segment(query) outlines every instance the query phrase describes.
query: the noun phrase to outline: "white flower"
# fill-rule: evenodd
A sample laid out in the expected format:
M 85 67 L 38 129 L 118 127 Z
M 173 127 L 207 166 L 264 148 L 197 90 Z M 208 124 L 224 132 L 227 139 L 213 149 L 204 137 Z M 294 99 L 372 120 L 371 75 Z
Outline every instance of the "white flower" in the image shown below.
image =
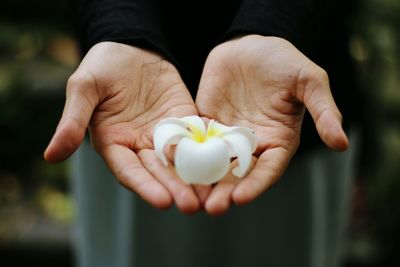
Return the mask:
M 207 129 L 202 119 L 197 116 L 189 116 L 180 119 L 176 118 L 168 118 L 161 121 L 154 127 L 154 145 L 156 154 L 161 160 L 165 166 L 168 166 L 168 162 L 164 152 L 166 145 L 177 145 L 174 158 L 174 163 L 178 176 L 187 183 L 194 184 L 211 184 L 216 182 L 225 176 L 229 169 L 231 158 L 237 157 L 239 165 L 232 170 L 233 174 L 238 177 L 243 177 L 246 173 L 251 163 L 252 154 L 256 148 L 256 138 L 255 134 L 251 129 L 243 127 L 229 127 L 221 124 L 213 120 L 210 121 Z

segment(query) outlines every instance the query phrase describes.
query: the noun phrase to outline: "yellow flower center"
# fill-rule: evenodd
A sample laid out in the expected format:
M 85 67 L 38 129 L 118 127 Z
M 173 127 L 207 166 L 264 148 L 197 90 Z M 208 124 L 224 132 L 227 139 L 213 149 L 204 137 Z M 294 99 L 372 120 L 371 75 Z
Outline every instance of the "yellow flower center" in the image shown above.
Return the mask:
M 221 134 L 221 132 L 213 127 L 207 129 L 207 133 L 205 134 L 198 128 L 197 127 L 193 125 L 189 125 L 190 130 L 192 134 L 192 139 L 197 142 L 202 143 L 206 141 L 208 139 L 212 137 L 215 137 Z

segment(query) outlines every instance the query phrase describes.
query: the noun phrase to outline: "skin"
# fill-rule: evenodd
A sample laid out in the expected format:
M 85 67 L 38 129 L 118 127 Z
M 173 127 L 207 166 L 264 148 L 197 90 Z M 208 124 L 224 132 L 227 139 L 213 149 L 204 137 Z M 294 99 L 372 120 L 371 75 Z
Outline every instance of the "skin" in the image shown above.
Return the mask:
M 227 211 L 232 203 L 242 205 L 250 202 L 277 182 L 289 163 L 298 146 L 303 115 L 306 107 L 311 114 L 322 139 L 331 149 L 344 150 L 349 144 L 341 125 L 341 116 L 331 95 L 327 74 L 288 42 L 280 38 L 249 35 L 222 44 L 212 50 L 205 64 L 195 104 L 190 96 L 176 68 L 158 55 L 135 47 L 109 42 L 97 44 L 90 50 L 68 82 L 65 108 L 57 129 L 45 153 L 46 160 L 53 162 L 64 160 L 78 148 L 88 126 L 93 147 L 103 158 L 120 183 L 157 208 L 167 208 L 174 203 L 183 213 L 191 214 L 203 208 L 211 215 L 220 215 Z M 213 186 L 190 186 L 183 183 L 177 176 L 171 164 L 166 169 L 155 156 L 152 143 L 152 129 L 160 119 L 167 117 L 181 117 L 189 115 L 202 115 L 205 120 L 214 119 L 228 125 L 239 125 L 252 128 L 257 134 L 258 146 L 254 159 L 254 166 L 245 177 L 239 180 L 231 175 Z
M 123 186 L 136 193 L 153 206 L 161 209 L 169 207 L 174 202 L 183 213 L 191 214 L 199 209 L 200 204 L 198 194 L 201 195 L 202 189 L 196 190 L 178 179 L 172 167 L 167 169 L 156 159 L 153 148 L 152 139 L 154 125 L 161 119 L 167 117 L 180 117 L 198 114 L 194 102 L 175 67 L 157 54 L 141 49 L 117 43 L 103 42 L 92 47 L 68 82 L 66 90 L 66 101 L 62 117 L 54 135 L 44 154 L 45 159 L 51 162 L 58 162 L 64 160 L 76 150 L 82 142 L 88 127 L 92 146 L 103 158 L 112 172 Z
M 211 51 L 205 64 L 196 100 L 196 105 L 201 116 L 215 119 L 227 125 L 237 125 L 249 127 L 255 131 L 258 139 L 258 147 L 254 159 L 254 166 L 246 176 L 239 180 L 230 176 L 214 186 L 205 204 L 205 209 L 209 214 L 218 215 L 226 212 L 232 202 L 239 205 L 249 203 L 277 182 L 287 167 L 299 144 L 300 132 L 305 108 L 311 113 L 320 137 L 330 148 L 341 151 L 348 147 L 348 140 L 341 126 L 341 115 L 332 97 L 326 72 L 307 58 L 289 42 L 277 37 L 266 37 L 255 35 L 249 35 L 222 44 Z

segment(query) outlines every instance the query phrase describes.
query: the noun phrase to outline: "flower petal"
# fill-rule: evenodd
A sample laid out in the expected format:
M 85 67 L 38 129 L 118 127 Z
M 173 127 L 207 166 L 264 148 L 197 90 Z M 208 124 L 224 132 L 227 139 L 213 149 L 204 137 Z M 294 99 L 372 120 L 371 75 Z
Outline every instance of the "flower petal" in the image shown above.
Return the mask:
M 164 149 L 166 145 L 177 144 L 183 137 L 191 135 L 189 131 L 185 128 L 172 122 L 173 123 L 165 123 L 157 125 L 154 131 L 153 139 L 155 152 L 158 158 L 162 161 L 165 166 L 168 166 L 168 162 L 166 157 L 164 153 Z
M 233 151 L 235 156 L 237 156 L 239 164 L 231 171 L 234 175 L 240 178 L 244 176 L 250 166 L 252 157 L 253 149 L 251 140 L 245 135 L 239 132 L 232 131 L 221 138 L 228 143 Z
M 179 118 L 174 118 L 174 117 L 162 119 L 162 120 L 158 122 L 154 128 L 155 129 L 160 126 L 164 124 L 172 124 L 179 125 L 184 128 L 189 128 L 192 132 L 198 130 L 199 130 L 201 134 L 205 135 L 206 133 L 206 128 L 204 123 L 202 119 L 198 116 L 185 116 L 187 117 Z
M 211 120 L 208 125 L 208 130 L 207 135 L 210 136 L 215 136 L 222 137 L 228 134 L 233 133 L 238 133 L 243 135 L 246 136 L 250 143 L 252 153 L 256 150 L 257 146 L 257 139 L 254 131 L 249 128 L 245 127 L 234 126 L 232 127 L 224 125 L 213 120 Z
M 198 116 L 185 116 L 187 117 L 183 117 L 181 120 L 187 124 L 187 128 L 188 127 L 193 131 L 194 131 L 193 126 L 198 130 L 202 133 L 201 134 L 205 136 L 206 134 L 206 129 L 204 121 Z
M 207 136 L 217 136 L 223 133 L 228 132 L 237 127 L 232 127 L 224 125 L 212 119 L 212 120 L 209 121 L 207 131 Z
M 244 127 L 229 127 L 212 120 L 208 126 L 208 135 L 213 136 L 217 136 L 221 138 L 228 143 L 231 150 L 231 157 L 238 156 L 239 165 L 231 171 L 234 175 L 239 177 L 243 177 L 247 171 L 251 163 L 252 153 L 256 150 L 257 144 L 255 133 L 251 129 Z
M 212 184 L 224 177 L 229 170 L 230 160 L 228 148 L 227 144 L 222 140 L 218 138 L 211 138 L 201 144 L 188 138 L 184 138 L 178 143 L 175 154 L 175 159 L 174 161 L 176 170 L 181 179 L 190 184 Z

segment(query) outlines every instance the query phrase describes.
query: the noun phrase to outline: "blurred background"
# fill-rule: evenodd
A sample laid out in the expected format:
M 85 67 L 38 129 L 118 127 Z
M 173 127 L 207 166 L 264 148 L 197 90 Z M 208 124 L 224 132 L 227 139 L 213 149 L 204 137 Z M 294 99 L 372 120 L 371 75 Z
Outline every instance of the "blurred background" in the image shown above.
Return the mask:
M 0 9 L 0 266 L 74 266 L 71 238 L 71 226 L 74 219 L 74 205 L 70 194 L 68 176 L 68 162 L 54 165 L 44 162 L 42 154 L 56 126 L 62 110 L 66 81 L 77 66 L 80 57 L 75 28 L 76 18 L 69 0 L 52 1 L 46 0 L 29 1 L 17 0 L 3 0 Z M 357 68 L 358 79 L 365 99 L 368 100 L 361 125 L 363 129 L 361 152 L 352 190 L 351 213 L 347 229 L 344 267 L 400 266 L 400 184 L 400 0 L 364 0 L 357 2 L 357 13 L 348 24 L 352 33 L 348 46 Z

